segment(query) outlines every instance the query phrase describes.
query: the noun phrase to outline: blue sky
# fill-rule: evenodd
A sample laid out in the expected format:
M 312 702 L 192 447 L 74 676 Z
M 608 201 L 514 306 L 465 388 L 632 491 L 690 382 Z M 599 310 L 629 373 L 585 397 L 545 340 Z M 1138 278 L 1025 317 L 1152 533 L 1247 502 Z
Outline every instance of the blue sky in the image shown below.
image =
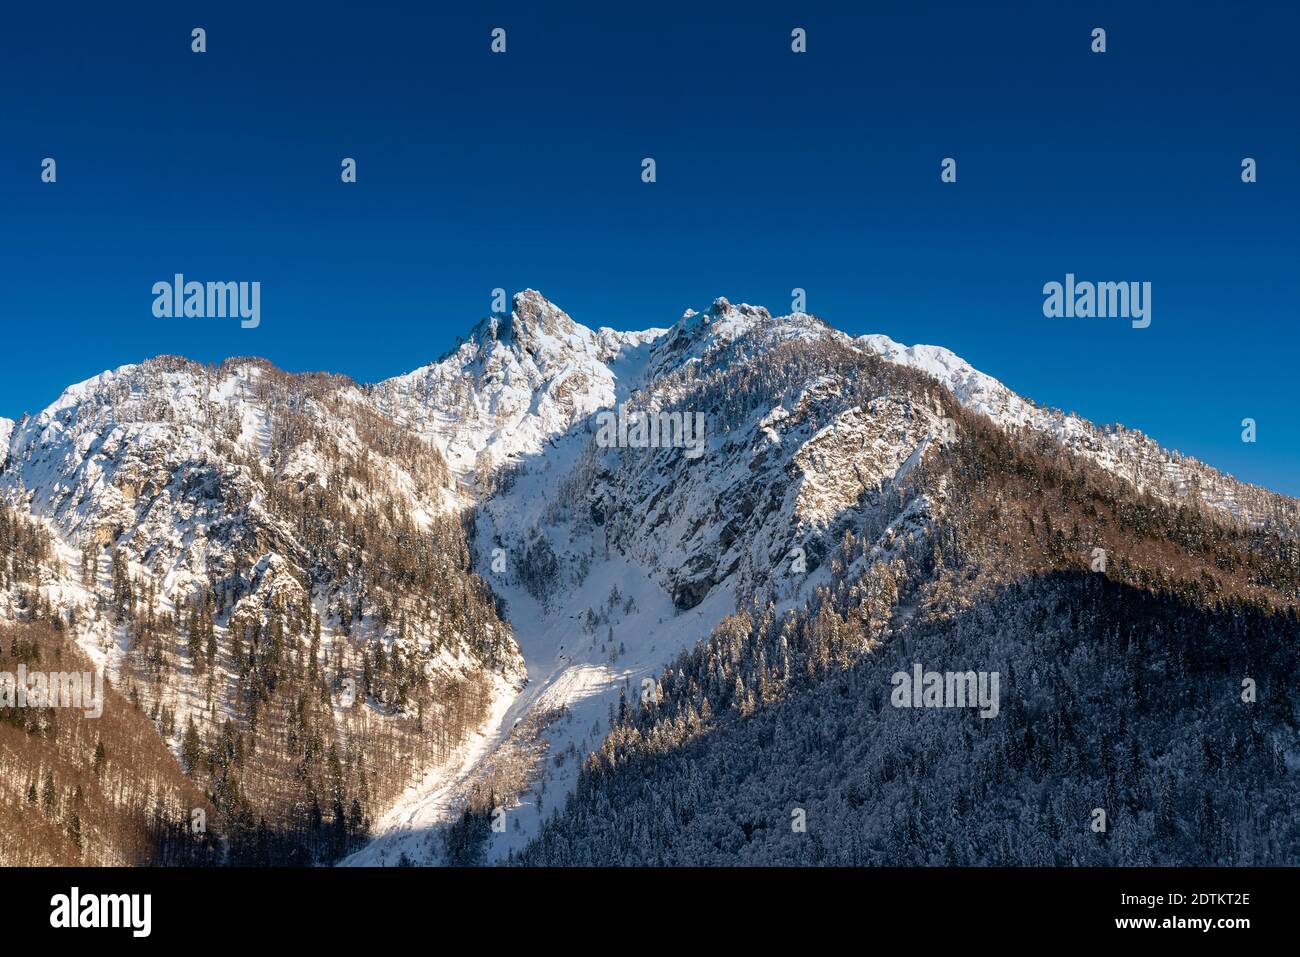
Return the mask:
M 1300 66 L 1293 50 L 1300 12 L 1261 5 L 1021 3 L 994 13 L 971 4 L 794 4 L 504 5 L 447 13 L 434 4 L 27 4 L 6 9 L 0 75 L 5 105 L 0 133 L 0 415 L 39 410 L 67 385 L 107 368 L 166 352 L 208 361 L 254 353 L 290 370 L 328 369 L 372 382 L 436 359 L 490 307 L 491 289 L 537 287 L 583 323 L 628 328 L 663 325 L 721 295 L 788 312 L 792 287 L 806 288 L 809 309 L 843 330 L 944 345 L 1028 397 L 1103 421 L 1121 421 L 1247 480 L 1300 495 L 1300 417 L 1295 410 L 1300 254 Z M 260 280 L 262 325 L 247 331 L 231 320 L 155 319 L 150 287 L 179 271 L 194 280 Z M 1070 272 L 1082 279 L 1151 281 L 1152 325 L 1137 331 L 1122 319 L 1045 319 L 1042 286 Z M 808 54 L 790 53 L 792 27 L 808 29 Z M 509 52 L 491 55 L 489 31 L 505 27 Z M 342 157 L 358 159 L 358 183 L 340 183 Z M 1240 182 L 1242 157 L 1258 160 L 1259 183 Z M 939 162 L 957 158 L 958 183 L 940 183 Z M 190 52 L 192 27 L 207 29 L 208 53 Z M 40 161 L 57 159 L 58 183 L 40 183 Z M 1107 29 L 1107 53 L 1089 52 L 1094 26 Z M 1241 419 L 1258 420 L 1258 443 L 1241 442 Z M 644 156 L 656 158 L 658 182 L 640 182 Z

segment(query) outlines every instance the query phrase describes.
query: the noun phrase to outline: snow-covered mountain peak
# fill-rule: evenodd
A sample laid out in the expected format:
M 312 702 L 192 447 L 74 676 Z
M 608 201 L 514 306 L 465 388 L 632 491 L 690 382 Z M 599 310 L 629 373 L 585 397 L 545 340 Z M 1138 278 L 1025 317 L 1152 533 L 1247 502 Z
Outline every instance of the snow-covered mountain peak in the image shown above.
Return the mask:
M 591 341 L 594 335 L 590 329 L 575 322 L 567 313 L 536 290 L 527 289 L 513 295 L 510 313 L 495 313 L 480 320 L 471 330 L 466 343 L 488 352 L 499 346 L 530 354 L 544 360 L 548 357 L 564 351 L 567 346 L 581 348 L 580 344 Z
M 60 413 L 76 407 L 89 397 L 99 392 L 114 382 L 131 375 L 138 367 L 134 364 L 127 364 L 115 369 L 107 370 L 67 387 L 55 400 L 36 415 L 33 421 L 41 425 L 45 425 L 57 419 Z
M 772 316 L 767 308 L 744 303 L 734 304 L 724 297 L 718 297 L 703 312 L 690 308 L 686 309 L 680 318 L 669 331 L 670 337 L 683 335 L 693 337 L 704 335 L 725 335 L 733 338 L 761 324 L 772 322 Z
M 536 290 L 526 289 L 514 295 L 511 316 L 511 328 L 527 339 L 543 336 L 550 336 L 560 339 L 572 337 L 587 338 L 591 331 L 575 322 L 569 315 Z
M 432 442 L 443 452 L 454 472 L 464 477 L 478 470 L 485 475 L 501 465 L 542 451 L 544 445 L 596 411 L 613 406 L 619 393 L 618 380 L 637 378 L 645 346 L 663 336 L 664 329 L 622 333 L 605 327 L 594 330 L 576 321 L 535 289 L 516 293 L 509 316 L 492 316 L 480 322 L 455 352 L 438 362 L 379 384 L 372 391 L 381 409 Z
M 815 317 L 804 313 L 775 316 L 766 308 L 745 303 L 733 303 L 724 297 L 717 297 L 709 308 L 702 312 L 687 308 L 682 316 L 653 346 L 653 361 L 648 373 L 651 378 L 661 377 L 704 359 L 711 352 L 740 343 L 760 348 L 768 347 L 782 341 L 797 339 L 813 341 L 829 338 L 847 338 Z
M 803 311 L 777 316 L 764 307 L 718 297 L 704 310 L 687 309 L 669 329 L 628 332 L 591 328 L 576 321 L 539 292 L 529 289 L 514 295 L 512 313 L 484 320 L 456 352 L 441 362 L 375 387 L 383 410 L 437 444 L 457 474 L 465 476 L 477 470 L 485 477 L 504 464 L 543 454 L 546 447 L 596 413 L 641 390 L 665 396 L 678 394 L 706 366 L 719 371 L 789 343 L 838 343 L 924 373 L 950 391 L 965 406 L 1007 428 L 1037 431 L 1169 502 L 1190 497 L 1257 524 L 1281 509 L 1289 516 L 1298 511 L 1295 502 L 1244 486 L 1193 460 L 1172 454 L 1136 431 L 1098 427 L 1083 419 L 1037 406 L 944 347 L 901 344 L 884 335 L 848 336 Z

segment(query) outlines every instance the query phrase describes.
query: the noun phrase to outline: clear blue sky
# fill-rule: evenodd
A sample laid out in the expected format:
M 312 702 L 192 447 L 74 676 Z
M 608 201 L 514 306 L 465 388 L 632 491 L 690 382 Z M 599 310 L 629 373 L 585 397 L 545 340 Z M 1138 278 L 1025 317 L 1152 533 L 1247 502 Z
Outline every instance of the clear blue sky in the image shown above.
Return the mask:
M 3 17 L 0 93 L 0 415 L 39 410 L 73 380 L 163 352 L 209 361 L 255 353 L 291 370 L 329 369 L 369 382 L 430 362 L 489 310 L 491 289 L 537 287 L 584 323 L 625 328 L 664 325 L 720 295 L 788 311 L 792 286 L 807 289 L 809 310 L 847 331 L 945 345 L 1028 397 L 1103 421 L 1121 421 L 1248 480 L 1300 495 L 1300 414 L 1296 409 L 1300 239 L 1300 59 L 1294 53 L 1300 18 L 1293 4 L 1018 3 L 992 13 L 982 4 L 673 4 L 634 5 L 494 4 L 480 12 L 436 4 L 138 3 L 9 4 Z M 1085 279 L 1153 282 L 1153 325 L 1140 331 L 1121 320 L 1043 318 L 1041 286 L 1070 271 Z M 154 319 L 150 287 L 178 272 L 197 280 L 260 280 L 262 326 L 242 331 L 236 320 Z M 358 159 L 359 183 L 340 183 L 341 157 Z M 507 28 L 508 53 L 489 53 L 489 30 Z M 1240 183 L 1242 157 L 1258 159 L 1259 183 Z M 790 53 L 792 27 L 807 28 L 809 53 Z M 1108 29 L 1108 53 L 1089 52 L 1092 27 Z M 957 158 L 958 183 L 940 183 L 939 161 Z M 192 27 L 207 28 L 208 53 L 190 53 Z M 58 183 L 40 183 L 40 160 L 57 158 Z M 1258 419 L 1258 443 L 1239 441 L 1244 416 Z M 658 183 L 640 182 L 643 156 L 657 159 Z

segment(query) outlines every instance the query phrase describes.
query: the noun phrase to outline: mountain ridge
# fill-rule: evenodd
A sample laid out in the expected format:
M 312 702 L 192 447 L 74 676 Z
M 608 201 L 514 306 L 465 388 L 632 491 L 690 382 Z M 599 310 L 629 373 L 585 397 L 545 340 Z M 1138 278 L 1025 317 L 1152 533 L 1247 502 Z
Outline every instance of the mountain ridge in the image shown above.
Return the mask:
M 536 452 L 546 438 L 564 430 L 580 416 L 613 405 L 615 376 L 610 367 L 623 353 L 647 347 L 655 358 L 637 373 L 663 372 L 673 363 L 696 361 L 698 350 L 731 340 L 763 322 L 793 338 L 835 338 L 936 378 L 965 405 L 1007 427 L 1026 427 L 1043 432 L 1170 502 L 1186 496 L 1189 480 L 1206 504 L 1255 524 L 1277 518 L 1279 502 L 1291 503 L 1283 509 L 1286 522 L 1300 527 L 1300 499 L 1237 478 L 1120 424 L 1101 424 L 1032 402 L 942 346 L 902 344 L 880 333 L 852 337 L 813 315 L 799 312 L 777 317 L 764 308 L 719 297 L 702 313 L 690 308 L 671 326 L 629 331 L 583 325 L 535 289 L 527 289 L 513 295 L 511 312 L 484 317 L 472 326 L 468 336 L 444 359 L 373 384 L 356 384 L 357 391 L 374 399 L 380 409 L 423 436 L 435 440 L 457 475 L 470 475 L 485 451 L 488 472 L 524 452 Z M 71 385 L 34 418 L 40 419 L 76 403 L 82 394 L 140 366 L 131 362 Z M 466 389 L 487 384 L 498 386 L 484 408 L 448 403 L 447 392 L 461 400 Z M 8 449 L 21 433 L 23 420 L 0 419 L 0 452 Z M 523 403 L 522 395 L 541 388 L 541 399 Z M 489 437 L 480 444 L 469 437 L 474 431 L 485 431 Z M 469 420 L 449 425 L 452 408 Z M 226 359 L 223 365 L 264 359 Z M 353 381 L 337 373 L 302 373 L 333 376 Z M 1134 472 L 1132 459 L 1144 459 Z
M 625 733 L 637 681 L 680 697 L 673 663 L 727 634 L 732 656 L 746 656 L 738 614 L 759 621 L 833 607 L 846 623 L 819 625 L 809 676 L 875 651 L 1022 573 L 1081 568 L 1098 545 L 1115 552 L 1115 578 L 1154 589 L 1194 580 L 1200 599 L 1293 602 L 1298 501 L 1242 483 L 1126 429 L 1113 430 L 1037 406 L 939 346 L 903 346 L 884 336 L 852 337 L 803 312 L 784 316 L 722 297 L 666 327 L 631 333 L 583 326 L 535 290 L 520 292 L 509 315 L 483 319 L 447 358 L 373 385 L 328 373 L 286 374 L 260 358 L 235 358 L 213 367 L 165 356 L 107 371 L 70 387 L 44 411 L 13 424 L 0 474 L 0 499 L 38 530 L 15 535 L 14 580 L 0 591 L 0 618 L 57 622 L 146 711 L 185 770 L 203 781 L 240 860 L 259 853 L 290 862 L 465 862 L 479 852 L 482 816 L 503 800 L 516 829 L 490 842 L 489 860 L 505 860 L 539 835 L 555 809 L 543 796 L 577 794 L 585 755 L 601 752 L 606 727 Z M 596 423 L 614 409 L 705 422 L 700 457 L 672 443 L 653 447 L 606 441 Z M 726 703 L 748 716 L 791 678 L 769 673 L 777 644 L 745 668 Z M 260 756 L 249 788 L 233 755 L 256 742 Z M 276 822 L 270 839 L 254 836 L 259 813 Z M 339 764 L 332 784 L 321 768 L 321 751 Z

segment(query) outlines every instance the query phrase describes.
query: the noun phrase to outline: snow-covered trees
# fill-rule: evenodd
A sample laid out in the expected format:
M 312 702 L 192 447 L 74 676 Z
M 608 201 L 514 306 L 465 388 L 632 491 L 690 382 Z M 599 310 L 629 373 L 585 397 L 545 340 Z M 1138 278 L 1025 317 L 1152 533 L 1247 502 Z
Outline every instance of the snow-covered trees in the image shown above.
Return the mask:
M 1300 592 L 1292 541 L 1137 493 L 1116 477 L 1044 443 L 1022 443 L 978 417 L 953 409 L 961 439 L 920 470 L 917 485 L 943 504 L 932 525 L 892 557 L 869 560 L 872 532 L 851 528 L 829 556 L 832 575 L 807 606 L 778 615 L 763 605 L 720 622 L 711 636 L 661 674 L 662 697 L 620 720 L 588 761 L 574 797 L 519 859 L 526 864 L 1250 864 L 1291 862 L 1300 857 L 1295 818 L 1300 796 L 1278 745 L 1278 735 L 1294 725 L 1300 664 Z M 890 674 L 917 661 L 1002 674 L 1003 699 L 997 719 L 983 720 L 970 711 L 901 709 L 890 706 Z M 1091 547 L 1102 540 L 1113 559 L 1104 574 L 1089 567 Z M 1270 690 L 1267 700 L 1242 697 L 1243 677 Z M 806 812 L 806 831 L 789 826 L 794 806 Z M 1105 811 L 1107 830 L 1093 829 L 1097 808 Z
M 1278 752 L 1276 715 L 1239 701 L 1239 675 L 1249 671 L 1283 698 L 1299 676 L 1296 615 L 1243 604 L 1215 609 L 1074 572 L 1020 583 L 951 619 L 912 629 L 911 653 L 920 660 L 979 664 L 1004 673 L 1003 709 L 996 721 L 966 711 L 897 709 L 889 706 L 889 674 L 901 661 L 895 654 L 867 655 L 764 708 L 753 709 L 733 691 L 721 697 L 704 655 L 665 675 L 666 701 L 621 724 L 588 764 L 578 792 L 521 859 L 527 864 L 826 864 L 849 865 L 1036 864 L 1263 864 L 1295 860 L 1297 789 Z M 701 735 L 689 733 L 696 702 L 714 697 L 729 707 Z M 807 833 L 790 829 L 790 807 L 807 809 Z M 1106 833 L 1090 827 L 1097 806 L 1107 811 Z M 750 647 L 755 631 L 728 639 Z M 737 674 L 757 662 L 746 653 Z

